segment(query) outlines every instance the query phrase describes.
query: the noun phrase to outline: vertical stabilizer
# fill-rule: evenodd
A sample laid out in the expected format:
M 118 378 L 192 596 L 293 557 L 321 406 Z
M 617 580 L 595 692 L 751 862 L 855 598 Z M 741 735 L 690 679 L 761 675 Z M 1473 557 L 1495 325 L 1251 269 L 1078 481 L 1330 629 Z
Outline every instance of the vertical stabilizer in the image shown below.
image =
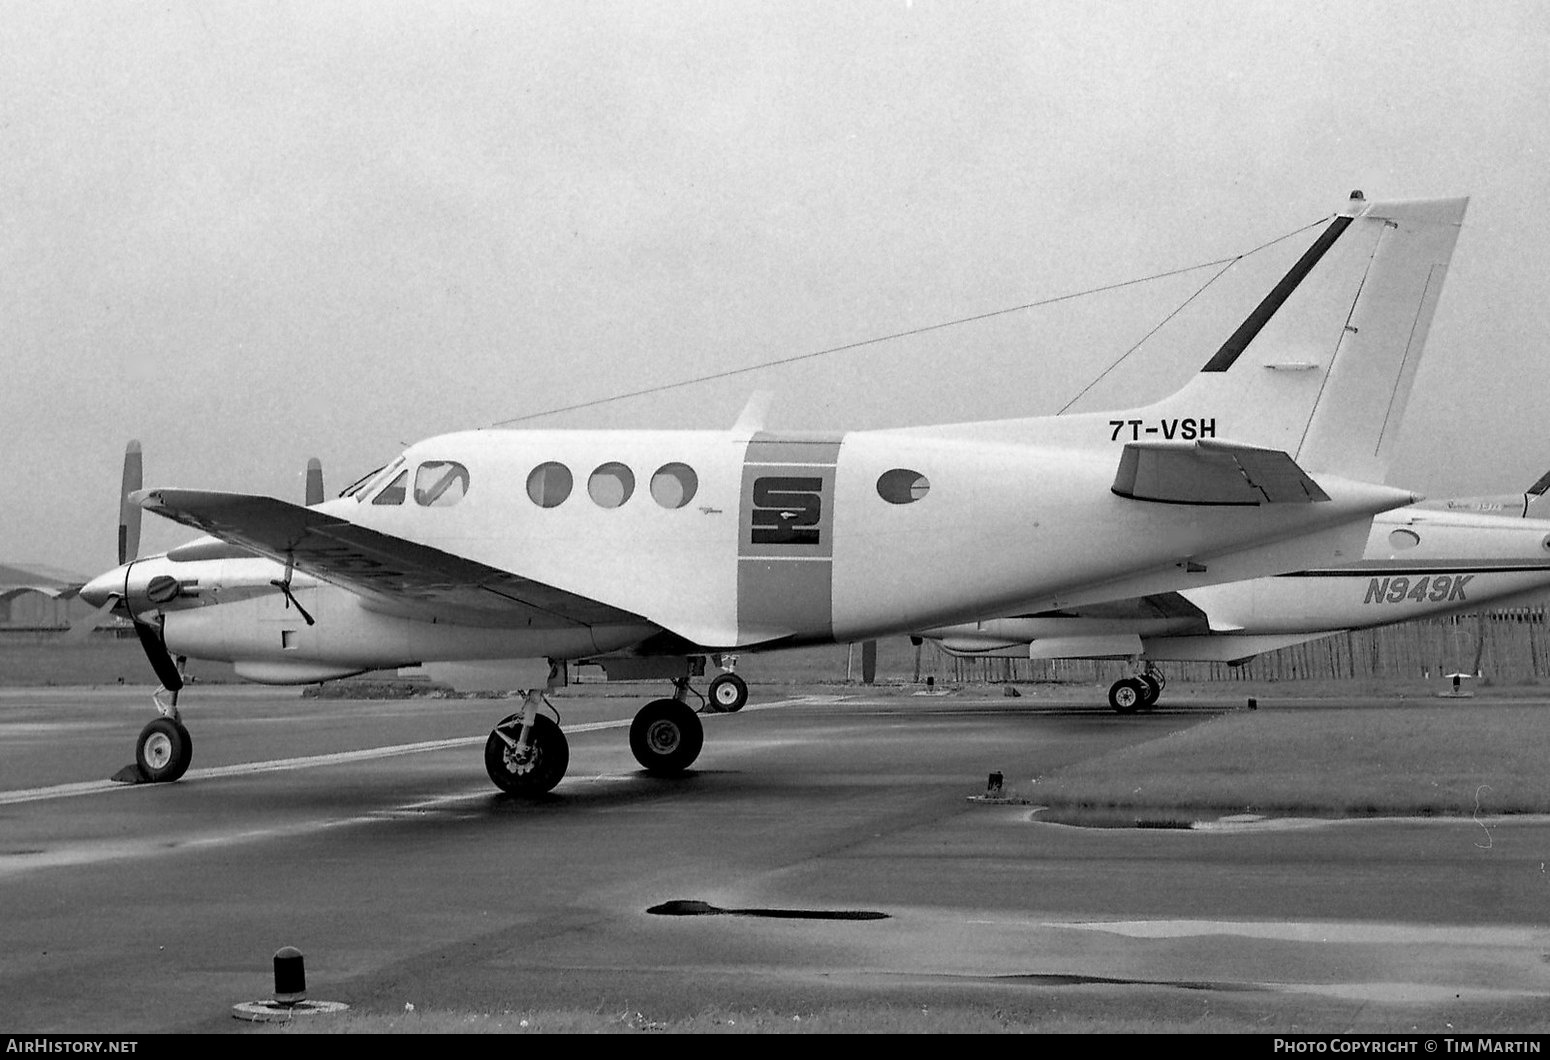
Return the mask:
M 1543 519 L 1550 518 L 1550 497 L 1547 497 L 1547 491 L 1550 491 L 1550 472 L 1546 472 L 1525 493 L 1524 517 L 1528 518 Z
M 1143 409 L 1107 414 L 1117 442 L 1212 438 L 1285 451 L 1305 470 L 1369 482 L 1382 482 L 1468 199 L 1368 202 L 1357 191 L 1294 265 L 1219 348 L 1193 380 L 1177 393 Z M 1188 431 L 1170 432 L 1171 425 L 1189 425 Z
M 1371 204 L 1360 220 L 1376 226 L 1377 239 L 1369 268 L 1338 338 L 1330 370 L 1295 458 L 1307 470 L 1334 472 L 1353 479 L 1380 482 L 1386 477 L 1399 427 L 1467 205 L 1467 198 Z

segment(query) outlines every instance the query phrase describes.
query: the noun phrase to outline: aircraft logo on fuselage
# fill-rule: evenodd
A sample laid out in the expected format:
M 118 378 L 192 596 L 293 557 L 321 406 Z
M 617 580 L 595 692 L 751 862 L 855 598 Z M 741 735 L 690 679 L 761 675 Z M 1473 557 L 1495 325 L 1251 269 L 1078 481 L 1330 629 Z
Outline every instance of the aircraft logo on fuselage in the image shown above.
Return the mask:
M 823 478 L 816 476 L 790 476 L 779 475 L 757 477 L 752 484 L 752 514 L 751 543 L 757 545 L 821 545 L 822 496 Z

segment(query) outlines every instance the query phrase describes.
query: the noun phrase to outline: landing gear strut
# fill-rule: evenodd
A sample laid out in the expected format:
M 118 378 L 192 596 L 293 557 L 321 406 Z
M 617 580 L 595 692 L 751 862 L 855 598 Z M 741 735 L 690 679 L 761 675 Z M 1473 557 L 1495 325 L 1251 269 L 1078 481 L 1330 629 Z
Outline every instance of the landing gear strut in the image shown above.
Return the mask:
M 192 741 L 189 732 L 183 725 L 176 705 L 177 691 L 162 687 L 152 696 L 161 716 L 147 724 L 139 735 L 136 746 L 136 767 L 145 781 L 155 783 L 168 783 L 178 780 L 186 773 L 192 759 Z
M 569 759 L 568 742 L 556 721 L 538 713 L 540 705 L 554 709 L 541 690 L 524 691 L 523 710 L 507 717 L 495 726 L 488 737 L 485 749 L 485 763 L 488 776 L 501 790 L 514 795 L 538 795 L 552 790 L 565 775 Z
M 714 663 L 723 668 L 724 672 L 713 679 L 709 685 L 708 694 L 709 703 L 716 712 L 737 712 L 748 702 L 749 692 L 746 682 L 734 672 L 737 656 L 730 654 L 715 654 L 710 657 Z

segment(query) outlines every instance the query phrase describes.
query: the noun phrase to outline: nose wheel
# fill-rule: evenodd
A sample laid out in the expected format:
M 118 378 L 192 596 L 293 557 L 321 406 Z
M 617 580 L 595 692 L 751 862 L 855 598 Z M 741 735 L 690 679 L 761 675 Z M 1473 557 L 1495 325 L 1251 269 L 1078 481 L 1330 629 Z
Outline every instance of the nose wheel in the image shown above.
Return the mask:
M 186 773 L 192 758 L 192 741 L 189 732 L 180 722 L 167 717 L 160 717 L 148 723 L 139 735 L 136 748 L 136 767 L 147 782 L 166 783 L 176 781 Z

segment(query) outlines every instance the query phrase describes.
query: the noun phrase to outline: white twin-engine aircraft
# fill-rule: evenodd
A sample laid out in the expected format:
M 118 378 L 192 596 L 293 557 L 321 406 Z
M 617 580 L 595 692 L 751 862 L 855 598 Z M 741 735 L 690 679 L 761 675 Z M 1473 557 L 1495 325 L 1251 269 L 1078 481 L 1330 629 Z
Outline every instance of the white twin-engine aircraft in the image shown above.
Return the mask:
M 1027 614 L 1353 561 L 1362 555 L 1374 514 L 1418 500 L 1381 482 L 1467 201 L 1366 202 L 1358 192 L 1189 384 L 1170 398 L 1138 410 L 890 430 L 823 433 L 765 431 L 746 418 L 730 430 L 481 430 L 424 440 L 337 498 L 309 508 L 262 496 L 178 489 L 133 491 L 135 504 L 212 535 L 155 557 L 134 558 L 137 530 L 125 531 L 120 567 L 91 581 L 81 596 L 130 615 L 164 688 L 136 750 L 146 780 L 176 780 L 189 766 L 192 742 L 177 713 L 178 656 L 230 660 L 247 679 L 307 684 L 373 669 L 465 660 L 530 660 L 521 711 L 495 725 L 484 754 L 490 778 L 508 793 L 547 792 L 564 776 L 569 747 L 544 698 L 576 661 L 600 662 L 611 677 L 671 679 L 674 694 L 644 705 L 631 726 L 630 747 L 648 772 L 679 773 L 696 760 L 704 738 L 689 683 L 709 655 L 858 640 L 1010 614 Z
M 1362 558 L 1354 563 L 1314 567 L 1261 578 L 919 631 L 915 636 L 935 640 L 946 652 L 961 657 L 1130 659 L 1137 673 L 1114 682 L 1109 691 L 1109 705 L 1122 714 L 1153 709 L 1166 682 L 1158 661 L 1246 662 L 1258 654 L 1352 630 L 1531 602 L 1550 592 L 1550 505 L 1541 500 L 1546 478 L 1527 493 L 1494 498 L 1467 498 L 1407 507 L 1375 516 Z

